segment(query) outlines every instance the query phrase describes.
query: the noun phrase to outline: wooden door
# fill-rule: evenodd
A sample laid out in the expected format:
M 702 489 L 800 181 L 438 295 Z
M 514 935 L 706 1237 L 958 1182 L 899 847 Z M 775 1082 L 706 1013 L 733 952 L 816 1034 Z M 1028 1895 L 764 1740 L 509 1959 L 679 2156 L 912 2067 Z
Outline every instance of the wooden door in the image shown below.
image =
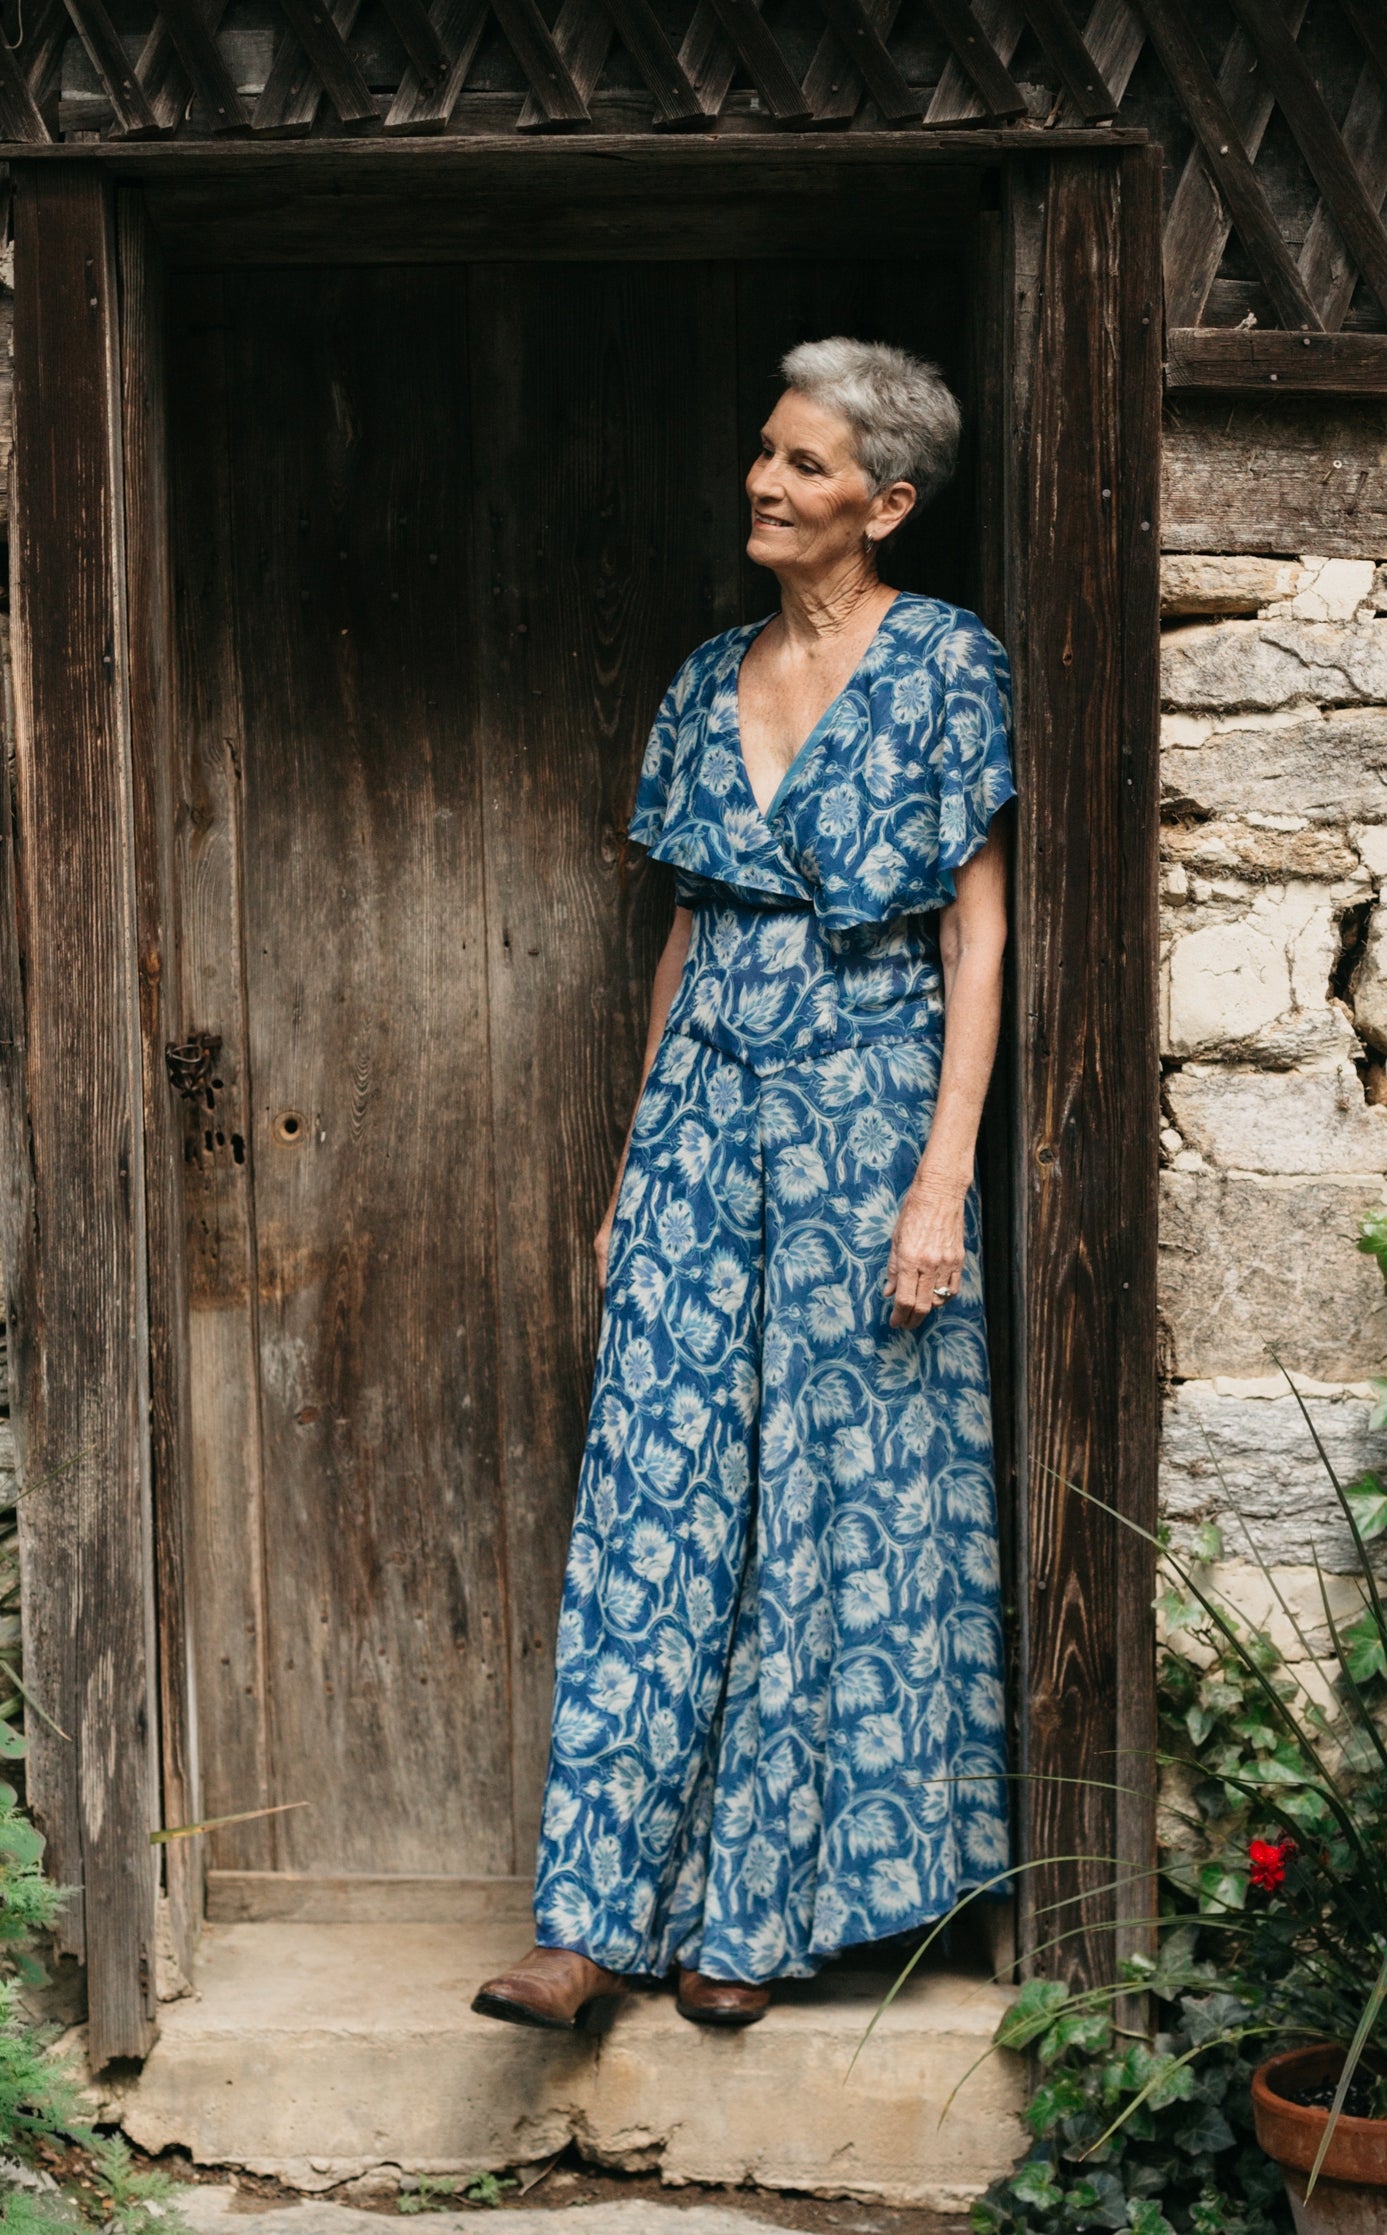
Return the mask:
M 689 263 L 211 274 L 183 279 L 171 321 L 173 556 L 179 687 L 184 1016 L 211 1050 L 185 1101 L 192 1381 L 191 1610 L 204 1814 L 309 1803 L 220 1833 L 213 1858 L 222 1869 L 492 1876 L 530 1870 L 547 1733 L 554 1624 L 599 1311 L 589 1245 L 630 1108 L 651 973 L 671 901 L 663 874 L 630 863 L 622 840 L 642 745 L 660 690 L 694 643 L 775 599 L 768 579 L 744 581 L 741 482 L 785 347 L 817 332 L 877 334 L 942 357 L 959 382 L 968 327 L 959 266 Z M 903 550 L 904 586 L 968 595 L 957 497 Z

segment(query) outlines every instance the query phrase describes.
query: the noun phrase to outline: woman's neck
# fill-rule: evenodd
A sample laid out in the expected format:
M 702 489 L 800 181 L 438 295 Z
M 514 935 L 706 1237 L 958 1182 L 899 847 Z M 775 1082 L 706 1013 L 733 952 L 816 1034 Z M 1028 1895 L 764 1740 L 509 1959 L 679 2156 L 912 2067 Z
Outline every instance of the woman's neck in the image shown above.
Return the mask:
M 813 654 L 860 627 L 868 610 L 884 607 L 896 594 L 878 578 L 874 565 L 859 557 L 831 575 L 805 581 L 793 575 L 779 577 L 782 598 L 781 619 L 787 638 L 794 646 Z

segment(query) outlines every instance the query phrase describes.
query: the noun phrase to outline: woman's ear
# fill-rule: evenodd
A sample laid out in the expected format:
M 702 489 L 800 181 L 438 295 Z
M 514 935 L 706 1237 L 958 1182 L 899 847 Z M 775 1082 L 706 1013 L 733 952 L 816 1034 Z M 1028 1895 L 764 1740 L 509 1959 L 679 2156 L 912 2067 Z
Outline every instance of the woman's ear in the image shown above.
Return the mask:
M 878 494 L 876 519 L 881 537 L 888 535 L 903 524 L 915 507 L 917 493 L 913 485 L 905 481 L 897 481 Z

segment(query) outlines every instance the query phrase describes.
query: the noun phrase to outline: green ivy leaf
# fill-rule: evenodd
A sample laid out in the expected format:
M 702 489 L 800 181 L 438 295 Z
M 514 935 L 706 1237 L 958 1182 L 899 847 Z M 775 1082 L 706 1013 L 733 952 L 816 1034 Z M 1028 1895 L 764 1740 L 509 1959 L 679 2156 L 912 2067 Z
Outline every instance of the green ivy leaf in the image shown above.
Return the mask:
M 1060 1981 L 1033 1979 L 1025 1982 L 1015 2002 L 999 2022 L 994 2039 L 999 2046 L 1016 2049 L 1023 2048 L 1045 2031 L 1070 1998 L 1067 1986 Z
M 1228 1868 L 1220 1862 L 1214 1861 L 1201 1868 L 1198 1873 L 1198 1887 L 1201 1910 L 1211 1913 L 1245 1909 L 1249 1880 L 1245 1872 Z
M 1378 1475 L 1371 1471 L 1366 1471 L 1345 1489 L 1345 1499 L 1360 1534 L 1366 1540 L 1371 1541 L 1387 1532 L 1387 1491 Z
M 1210 2155 L 1233 2146 L 1236 2138 L 1227 2121 L 1219 2110 L 1207 2103 L 1198 2107 L 1194 2116 L 1176 2130 L 1173 2137 L 1176 2147 L 1191 2156 Z
M 1063 2120 L 1071 2118 L 1085 2107 L 1086 2099 L 1083 2087 L 1077 2078 L 1070 2074 L 1060 2073 L 1043 2083 L 1032 2096 L 1025 2113 L 1026 2121 L 1038 2139 L 1048 2139 Z
M 1052 2026 L 1038 2044 L 1037 2055 L 1043 2067 L 1047 2067 L 1060 2056 L 1071 2051 L 1089 2055 L 1101 2054 L 1111 2040 L 1111 2022 L 1102 2011 L 1080 2011 L 1068 2012 Z
M 1222 1558 L 1224 1549 L 1222 1535 L 1216 1523 L 1211 1520 L 1205 1520 L 1193 1532 L 1189 1540 L 1190 1559 L 1199 1564 L 1210 1564 Z
M 1128 2224 L 1135 2235 L 1175 2235 L 1175 2231 L 1155 2201 L 1150 2199 L 1131 2199 L 1128 2205 Z
M 1061 2202 L 1061 2194 L 1055 2183 L 1053 2166 L 1048 2159 L 1034 2159 L 1024 2162 L 1008 2183 L 1011 2193 L 1021 2202 L 1042 2210 L 1054 2209 Z

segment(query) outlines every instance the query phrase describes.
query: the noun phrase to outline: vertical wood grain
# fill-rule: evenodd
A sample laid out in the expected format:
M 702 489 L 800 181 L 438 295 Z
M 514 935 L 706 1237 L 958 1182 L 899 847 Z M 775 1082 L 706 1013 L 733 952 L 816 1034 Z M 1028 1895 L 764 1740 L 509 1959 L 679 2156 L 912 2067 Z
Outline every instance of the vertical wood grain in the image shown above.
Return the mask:
M 60 165 L 16 182 L 15 736 L 18 801 L 17 926 L 27 1005 L 26 1078 L 34 1237 L 19 1314 L 26 1497 L 20 1507 L 28 1676 L 39 1699 L 72 1738 L 31 1717 L 30 1792 L 55 1877 L 84 1888 L 69 1907 L 62 1944 L 87 1956 L 91 2062 L 144 2053 L 152 2036 L 155 1873 L 148 1837 L 156 1803 L 147 1520 L 145 1237 L 123 532 L 119 316 L 110 189 L 93 172 Z
M 211 1032 L 222 1042 L 215 1071 L 200 1096 L 182 1107 L 190 1394 L 186 1566 L 202 1812 L 215 1817 L 266 1806 L 272 1799 L 265 1670 L 264 1527 L 259 1408 L 258 1319 L 244 954 L 242 802 L 245 722 L 233 629 L 236 565 L 232 546 L 225 282 L 215 275 L 181 275 L 169 321 L 169 438 L 176 695 L 175 880 L 180 909 L 181 1020 L 186 1033 Z M 274 1866 L 275 1818 L 230 1826 L 208 1841 L 208 1861 L 221 1868 L 262 1869 Z
M 245 702 L 244 886 L 265 1513 L 267 1649 L 277 1799 L 312 1805 L 276 1820 L 276 1856 L 284 1869 L 504 1874 L 512 1868 L 505 1515 L 498 1492 L 495 1347 L 515 1298 L 500 1301 L 495 1258 L 480 773 L 474 730 L 478 628 L 468 540 L 474 493 L 465 274 L 428 269 L 247 275 L 230 286 L 236 654 Z
M 182 1130 L 165 1066 L 164 1046 L 182 1037 L 178 947 L 179 908 L 173 874 L 172 637 L 169 598 L 163 274 L 158 246 L 138 191 L 116 189 L 116 219 L 119 274 L 136 929 L 140 1010 L 149 1337 L 150 1490 L 158 1623 L 157 1665 L 164 1825 L 186 1823 L 195 1816 L 193 1701 L 190 1697 L 186 1528 L 189 1398 Z M 185 1967 L 190 1961 L 202 1910 L 199 1842 L 175 1841 L 160 1850 L 176 1950 Z
M 632 1105 L 656 959 L 669 917 L 666 873 L 628 864 L 622 841 L 644 743 L 661 692 L 688 651 L 735 618 L 741 472 L 734 418 L 733 290 L 727 270 L 690 265 L 474 267 L 470 287 L 473 416 L 488 435 L 474 452 L 480 749 L 483 761 L 499 1283 L 498 1369 L 510 1574 L 512 1718 L 518 1868 L 530 1868 L 550 1719 L 555 1621 L 590 1388 L 599 1306 L 591 1249 Z
M 1154 1211 L 1158 1082 L 1154 1057 L 1155 650 L 1159 377 L 1156 189 L 1142 150 L 1133 160 L 1074 155 L 1051 163 L 1032 354 L 1015 353 L 1028 375 L 1025 487 L 1013 518 L 1012 643 L 1021 679 L 1016 935 L 1019 1024 L 1018 1108 L 1025 1295 L 1026 1440 L 1025 1815 L 1029 1857 L 1057 1859 L 1022 1881 L 1023 1934 L 1032 1947 L 1055 1928 L 1040 1906 L 1111 1879 L 1115 1854 L 1136 1865 L 1147 1859 L 1153 1763 L 1125 1752 L 1150 1730 L 1152 1555 L 1115 1515 L 1149 1526 L 1154 1516 L 1155 1424 Z M 1112 1975 L 1113 1949 L 1102 1922 L 1124 1912 L 1099 1893 L 1067 1915 L 1091 1928 L 1045 1966 L 1092 1979 Z

